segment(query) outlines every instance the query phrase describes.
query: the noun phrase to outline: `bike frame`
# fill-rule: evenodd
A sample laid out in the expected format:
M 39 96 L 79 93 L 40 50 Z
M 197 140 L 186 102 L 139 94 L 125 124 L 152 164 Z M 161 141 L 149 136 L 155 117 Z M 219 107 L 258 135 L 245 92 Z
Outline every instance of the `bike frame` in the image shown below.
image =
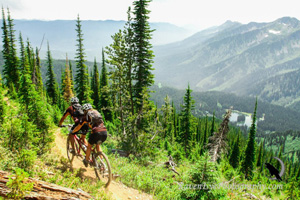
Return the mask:
M 80 137 L 77 136 L 77 134 L 75 134 L 71 136 L 75 137 L 74 138 L 74 142 L 75 152 L 78 156 L 85 157 L 85 153 L 86 153 L 83 147 L 84 145 L 85 147 L 85 145 L 83 141 Z M 92 155 L 97 153 L 96 148 L 96 147 L 97 146 L 93 145 L 91 150 L 91 154 Z M 91 156 L 90 157 L 89 161 L 92 163 L 94 163 L 93 160 L 92 158 L 91 160 Z M 84 151 L 84 155 L 83 155 L 80 153 L 82 149 L 83 153 Z M 79 146 L 79 148 L 76 148 L 77 143 Z M 87 149 L 87 146 L 86 147 Z

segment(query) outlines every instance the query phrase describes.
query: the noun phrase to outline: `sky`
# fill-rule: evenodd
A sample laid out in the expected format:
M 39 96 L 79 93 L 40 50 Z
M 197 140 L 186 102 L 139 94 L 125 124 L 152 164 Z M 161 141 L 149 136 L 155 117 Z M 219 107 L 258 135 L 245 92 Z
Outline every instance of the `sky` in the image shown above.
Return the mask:
M 300 0 L 286 0 L 282 1 L 276 0 L 153 0 L 150 4 L 148 9 L 151 10 L 149 22 L 167 22 L 182 27 L 187 27 L 197 29 L 203 29 L 223 24 L 226 20 L 236 21 L 245 24 L 251 22 L 270 22 L 282 17 L 288 16 L 300 19 Z M 127 8 L 132 5 L 134 0 L 0 0 L 1 5 L 5 8 L 9 7 L 12 19 L 28 19 L 51 20 L 63 19 L 76 20 L 78 13 L 81 20 L 127 20 Z

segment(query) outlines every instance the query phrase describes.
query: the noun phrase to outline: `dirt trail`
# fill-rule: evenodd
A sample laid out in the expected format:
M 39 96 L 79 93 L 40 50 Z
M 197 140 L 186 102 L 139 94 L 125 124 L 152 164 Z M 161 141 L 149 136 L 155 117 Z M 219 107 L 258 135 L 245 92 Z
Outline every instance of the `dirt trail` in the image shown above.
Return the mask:
M 140 192 L 136 189 L 130 188 L 119 182 L 113 181 L 112 181 L 109 186 L 106 192 L 110 194 L 113 199 L 120 200 L 126 200 L 130 199 L 139 200 L 151 200 L 154 198 L 150 195 L 145 193 Z M 63 138 L 61 134 L 60 133 L 60 129 L 56 129 L 58 130 L 54 133 L 56 134 L 55 141 L 55 146 L 53 147 L 53 151 L 57 152 L 59 156 L 60 155 L 66 158 L 67 158 L 66 149 L 66 138 Z M 87 178 L 96 179 L 95 173 L 93 169 L 91 168 L 87 168 L 83 165 L 82 161 L 75 157 L 73 163 L 73 167 L 78 169 L 82 169 L 83 173 L 83 175 Z

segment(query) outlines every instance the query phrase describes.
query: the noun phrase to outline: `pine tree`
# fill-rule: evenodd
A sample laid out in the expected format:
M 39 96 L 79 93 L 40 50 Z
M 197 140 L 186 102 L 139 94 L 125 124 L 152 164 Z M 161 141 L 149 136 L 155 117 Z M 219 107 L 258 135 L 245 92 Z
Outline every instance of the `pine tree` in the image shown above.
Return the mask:
M 93 76 L 91 84 L 93 86 L 91 87 L 93 92 L 92 97 L 92 98 L 94 102 L 94 106 L 95 106 L 97 110 L 100 110 L 101 106 L 100 108 L 100 81 L 99 77 L 100 78 L 97 64 L 96 59 L 95 57 L 94 63 Z
M 39 51 L 37 47 L 36 50 L 36 59 L 35 57 L 36 61 L 36 79 L 37 77 L 36 83 L 36 87 L 37 91 L 41 94 L 43 93 L 43 81 L 41 71 L 41 63 L 39 55 Z
M 162 123 L 163 133 L 162 138 L 166 139 L 168 136 L 168 139 L 172 139 L 171 131 L 172 123 L 172 108 L 170 104 L 170 99 L 168 95 L 167 95 L 164 100 L 165 103 L 164 104 L 161 109 L 162 113 Z
M 295 176 L 296 180 L 298 180 L 299 182 L 300 176 L 300 167 L 298 167 L 298 170 L 296 174 L 295 172 Z
M 18 83 L 20 74 L 19 73 L 19 61 L 17 55 L 16 46 L 15 42 L 16 42 L 14 31 L 15 33 L 14 27 L 13 20 L 10 15 L 9 9 L 7 9 L 8 15 L 7 19 L 8 23 L 8 28 L 9 46 L 9 64 L 11 80 L 17 90 L 18 90 Z
M 282 153 L 283 150 L 283 145 L 281 145 L 279 153 L 277 157 L 280 159 L 283 159 L 281 158 L 282 156 L 283 151 Z M 281 165 L 280 166 L 280 162 L 277 162 L 275 166 L 278 170 L 279 169 Z
M 106 120 L 108 121 L 112 121 L 114 117 L 114 115 L 112 111 L 112 102 L 109 94 L 108 87 L 108 78 L 106 66 L 105 61 L 105 55 L 103 49 L 102 51 L 102 65 L 100 81 L 100 103 L 102 111 L 104 114 Z
M 210 136 L 212 136 L 215 131 L 215 110 L 213 113 L 213 117 L 210 131 Z
M 153 30 L 150 29 L 150 26 L 148 21 L 150 12 L 147 8 L 152 0 L 138 0 L 133 2 L 134 8 L 134 12 L 135 17 L 132 25 L 134 32 L 135 54 L 135 58 L 136 64 L 134 67 L 135 77 L 134 94 L 136 101 L 136 105 L 137 111 L 142 117 L 143 103 L 145 95 L 141 92 L 145 91 L 146 92 L 150 86 L 154 83 L 154 76 L 152 72 L 153 68 L 152 67 L 153 59 L 154 55 L 152 49 L 151 51 L 152 46 L 150 42 L 152 35 Z M 141 128 L 143 127 L 142 120 L 138 120 L 138 127 Z
M 2 52 L 4 60 L 3 73 L 6 85 L 7 87 L 12 82 L 11 79 L 10 62 L 9 56 L 10 52 L 10 43 L 8 33 L 9 35 L 9 33 L 6 21 L 5 13 L 3 7 L 2 8 L 2 19 L 3 23 L 2 27 L 3 33 L 2 39 L 3 37 L 3 48 Z
M 35 55 L 33 51 L 33 49 L 31 49 L 32 51 L 32 67 L 31 78 L 34 85 L 35 83 L 35 87 L 37 90 L 38 86 L 38 74 L 37 76 L 38 71 L 36 63 Z
M 179 142 L 183 145 L 186 156 L 186 158 L 188 157 L 192 147 L 192 137 L 193 139 L 192 133 L 193 135 L 192 128 L 192 120 L 193 114 L 192 116 L 192 111 L 194 108 L 194 101 L 191 95 L 192 90 L 191 90 L 189 84 L 187 90 L 186 88 L 186 93 L 184 97 L 184 101 L 182 106 L 181 104 L 182 109 L 181 112 L 182 120 L 181 128 L 182 126 L 182 131 L 180 134 L 181 141 Z
M 10 88 L 11 91 L 13 87 L 17 89 L 18 89 L 19 72 L 18 59 L 16 51 L 15 43 L 14 26 L 13 21 L 10 16 L 9 10 L 8 9 L 8 14 L 7 23 L 5 16 L 4 10 L 2 7 L 2 16 L 3 24 L 2 28 L 3 32 L 3 49 L 2 51 L 4 60 L 3 73 L 5 81 L 6 86 Z
M 255 107 L 252 120 L 252 124 L 250 130 L 249 136 L 246 148 L 244 153 L 242 162 L 241 167 L 241 172 L 245 174 L 245 178 L 248 180 L 252 180 L 253 176 L 253 172 L 255 164 L 255 143 L 256 125 L 256 118 L 257 102 L 257 98 L 256 100 Z
M 129 94 L 130 102 L 131 113 L 133 116 L 134 112 L 134 104 L 133 95 L 134 97 L 133 90 L 133 82 L 132 84 L 134 74 L 133 71 L 134 66 L 135 62 L 135 48 L 134 37 L 134 33 L 132 25 L 131 8 L 132 7 L 129 7 L 127 13 L 127 21 L 124 28 L 126 29 L 123 31 L 124 35 L 126 53 L 125 66 L 125 73 L 127 70 L 126 76 L 127 84 L 127 90 Z
M 1 130 L 1 126 L 2 126 L 5 115 L 6 109 L 6 104 L 4 100 L 4 98 L 2 94 L 2 89 L 3 91 L 1 80 L 1 74 L 0 76 L 0 114 L 1 112 L 0 119 L 0 128 Z
M 116 101 L 112 103 L 115 105 L 115 111 L 118 115 L 120 118 L 122 125 L 123 128 L 124 126 L 124 112 L 127 112 L 123 109 L 130 103 L 124 102 L 128 99 L 130 99 L 129 96 L 127 88 L 128 81 L 125 79 L 127 74 L 126 71 L 126 52 L 125 41 L 124 36 L 121 30 L 118 31 L 120 32 L 118 32 L 112 36 L 113 42 L 107 49 L 108 58 L 108 62 L 111 66 L 111 71 L 109 75 L 109 79 L 111 80 L 111 92 L 113 96 L 114 101 Z
M 203 136 L 202 145 L 204 148 L 207 144 L 207 140 L 208 136 L 207 132 L 208 124 L 208 117 L 206 114 L 205 120 L 204 127 L 205 125 L 204 129 L 204 133 Z
M 261 142 L 259 148 L 258 157 L 257 158 L 256 167 L 261 167 L 262 163 L 263 149 L 263 142 Z
M 66 58 L 66 64 L 64 73 L 64 77 L 62 81 L 63 82 L 62 87 L 62 91 L 63 97 L 66 102 L 70 102 L 70 100 L 74 95 L 72 90 L 71 77 L 69 65 L 68 58 Z
M 79 99 L 82 103 L 92 103 L 90 98 L 92 91 L 91 93 L 89 82 L 89 78 L 88 69 L 86 65 L 85 64 L 85 56 L 83 44 L 83 36 L 80 19 L 78 14 L 76 25 L 77 39 L 76 41 L 78 42 L 76 46 L 77 46 L 76 55 L 76 63 L 77 73 L 75 78 L 76 86 L 75 88 L 76 94 Z
M 22 35 L 20 32 L 19 36 L 20 48 L 20 68 L 21 72 L 25 70 L 25 57 L 27 57 L 27 54 L 25 50 L 24 42 L 23 41 Z
M 74 83 L 73 70 L 71 61 L 69 59 L 69 65 L 70 73 L 70 77 L 71 81 L 72 89 L 74 96 L 76 96 L 74 89 Z
M 233 149 L 230 157 L 229 162 L 233 168 L 237 168 L 239 166 L 240 154 L 240 149 L 239 145 L 240 141 L 239 138 L 239 134 L 236 141 L 235 141 Z
M 57 104 L 59 100 L 58 97 L 58 93 L 59 93 L 57 89 L 58 86 L 53 69 L 52 60 L 49 44 L 48 42 L 47 59 L 47 71 L 46 76 L 47 78 L 46 83 L 46 87 L 47 93 L 51 100 L 51 104 L 53 105 Z
M 174 105 L 174 103 L 172 100 L 172 109 L 173 113 L 172 111 L 173 119 L 173 133 L 174 131 L 172 141 L 173 143 L 174 139 L 176 139 L 177 135 L 177 124 L 178 116 L 176 112 L 176 109 Z
M 33 51 L 29 40 L 27 37 L 27 41 L 26 44 L 27 42 L 26 51 L 28 59 L 28 61 L 30 68 L 30 72 L 34 71 L 33 70 L 33 64 L 34 58 Z

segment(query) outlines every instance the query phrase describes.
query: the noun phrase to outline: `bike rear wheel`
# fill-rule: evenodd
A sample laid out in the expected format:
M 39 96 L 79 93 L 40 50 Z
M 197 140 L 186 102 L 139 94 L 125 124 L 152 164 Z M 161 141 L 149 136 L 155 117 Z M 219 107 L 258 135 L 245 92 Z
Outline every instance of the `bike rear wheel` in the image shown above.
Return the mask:
M 110 163 L 106 155 L 102 152 L 97 152 L 99 153 L 93 154 L 93 158 L 95 174 L 96 174 L 97 178 L 105 183 L 105 187 L 108 187 L 112 179 L 112 175 Z

